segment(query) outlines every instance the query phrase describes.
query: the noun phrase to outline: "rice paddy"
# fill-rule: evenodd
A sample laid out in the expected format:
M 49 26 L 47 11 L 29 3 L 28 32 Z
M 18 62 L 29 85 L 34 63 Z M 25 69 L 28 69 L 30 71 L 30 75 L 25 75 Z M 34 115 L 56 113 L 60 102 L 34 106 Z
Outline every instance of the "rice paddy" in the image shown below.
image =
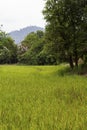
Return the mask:
M 86 130 L 87 128 L 87 77 L 85 76 L 71 75 L 60 75 L 59 73 L 61 69 L 65 67 L 66 66 L 59 65 L 61 66 L 20 66 L 12 65 L 14 66 L 3 65 L 5 66 L 0 66 L 0 130 Z

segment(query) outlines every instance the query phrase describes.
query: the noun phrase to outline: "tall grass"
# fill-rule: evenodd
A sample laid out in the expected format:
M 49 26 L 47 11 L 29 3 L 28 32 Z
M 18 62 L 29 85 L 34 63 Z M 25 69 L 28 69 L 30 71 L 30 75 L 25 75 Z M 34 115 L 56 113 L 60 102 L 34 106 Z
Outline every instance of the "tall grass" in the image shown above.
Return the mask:
M 67 67 L 63 66 L 12 66 L 0 66 L 0 130 L 86 130 L 87 128 L 87 76 L 69 75 L 60 74 L 62 68 L 63 69 Z

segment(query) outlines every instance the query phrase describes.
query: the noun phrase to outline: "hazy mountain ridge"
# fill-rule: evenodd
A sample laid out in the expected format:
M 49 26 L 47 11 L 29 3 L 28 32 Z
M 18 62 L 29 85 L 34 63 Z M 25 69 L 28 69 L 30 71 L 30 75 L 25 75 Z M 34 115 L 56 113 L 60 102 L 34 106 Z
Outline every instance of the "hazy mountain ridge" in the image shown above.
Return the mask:
M 15 44 L 16 42 L 17 44 L 21 42 L 28 34 L 32 32 L 36 32 L 38 30 L 43 30 L 41 31 L 45 30 L 41 27 L 35 26 L 29 26 L 27 27 L 26 27 L 22 29 L 10 32 L 9 35 L 15 40 Z

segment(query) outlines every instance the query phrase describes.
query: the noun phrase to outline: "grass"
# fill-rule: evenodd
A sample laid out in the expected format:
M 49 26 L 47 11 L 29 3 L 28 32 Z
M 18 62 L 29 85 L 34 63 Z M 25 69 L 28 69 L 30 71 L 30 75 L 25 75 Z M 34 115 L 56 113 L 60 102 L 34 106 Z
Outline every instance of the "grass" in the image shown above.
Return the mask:
M 85 76 L 71 75 L 64 75 L 63 70 L 67 67 L 62 65 L 60 66 L 10 66 L 6 65 L 4 66 L 0 66 L 0 130 L 86 130 L 87 128 L 87 77 Z

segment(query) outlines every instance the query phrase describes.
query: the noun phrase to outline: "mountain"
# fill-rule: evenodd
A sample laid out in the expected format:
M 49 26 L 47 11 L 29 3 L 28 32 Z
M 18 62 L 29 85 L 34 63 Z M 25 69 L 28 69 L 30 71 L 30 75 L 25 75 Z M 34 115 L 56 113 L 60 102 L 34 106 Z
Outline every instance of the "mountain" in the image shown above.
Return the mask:
M 43 32 L 44 29 L 40 27 L 36 26 L 30 26 L 26 27 L 22 29 L 10 32 L 8 35 L 12 37 L 17 45 L 19 43 L 23 40 L 24 40 L 24 39 L 28 34 L 32 32 L 36 32 L 38 30 L 42 30 Z

